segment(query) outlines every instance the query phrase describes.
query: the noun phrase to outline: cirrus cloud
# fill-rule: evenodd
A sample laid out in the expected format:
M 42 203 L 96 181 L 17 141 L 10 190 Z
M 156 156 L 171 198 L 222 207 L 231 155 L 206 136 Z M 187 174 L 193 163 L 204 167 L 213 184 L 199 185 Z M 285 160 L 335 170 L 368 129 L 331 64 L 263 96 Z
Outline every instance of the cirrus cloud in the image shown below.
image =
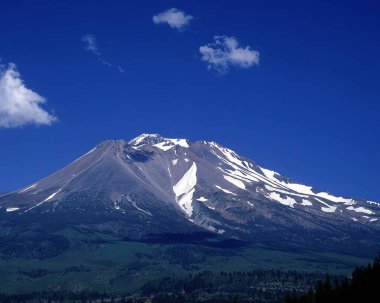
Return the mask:
M 16 67 L 16 65 L 11 63 L 5 68 L 0 66 L 0 128 L 10 128 L 19 127 L 32 124 L 37 125 L 50 125 L 58 120 L 54 115 L 50 114 L 41 106 L 46 103 L 46 99 L 30 89 L 26 87 Z
M 153 22 L 156 24 L 164 23 L 168 24 L 171 28 L 174 28 L 180 30 L 187 26 L 193 18 L 194 17 L 190 15 L 186 15 L 186 13 L 182 11 L 175 8 L 172 8 L 153 16 Z
M 246 69 L 259 64 L 260 55 L 258 51 L 252 49 L 248 46 L 244 47 L 240 47 L 238 42 L 235 37 L 221 36 L 214 36 L 214 42 L 200 47 L 199 50 L 202 56 L 201 60 L 207 63 L 207 69 L 215 71 L 219 74 L 224 74 L 228 72 L 230 67 L 234 66 Z
M 85 50 L 90 52 L 93 53 L 102 64 L 107 66 L 111 68 L 116 68 L 120 73 L 124 74 L 124 69 L 120 66 L 115 66 L 103 58 L 102 54 L 99 50 L 95 36 L 91 34 L 87 34 L 82 37 L 83 46 Z
M 84 44 L 84 49 L 93 53 L 98 56 L 102 55 L 101 54 L 99 51 L 96 40 L 95 36 L 91 34 L 87 34 L 82 37 L 82 41 Z

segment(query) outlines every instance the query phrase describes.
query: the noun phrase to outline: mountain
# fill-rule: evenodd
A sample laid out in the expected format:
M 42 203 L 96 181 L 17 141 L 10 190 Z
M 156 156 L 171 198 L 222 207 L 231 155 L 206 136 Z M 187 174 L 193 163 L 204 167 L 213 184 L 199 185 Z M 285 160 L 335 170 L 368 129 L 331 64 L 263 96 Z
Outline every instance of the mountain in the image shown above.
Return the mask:
M 128 142 L 123 140 L 104 141 L 81 157 L 62 169 L 41 180 L 16 191 L 0 195 L 1 255 L 14 254 L 11 250 L 30 250 L 30 245 L 25 244 L 25 236 L 21 240 L 18 233 L 36 231 L 38 244 L 48 239 L 62 250 L 69 244 L 64 238 L 55 238 L 58 230 L 74 227 L 82 232 L 97 232 L 139 241 L 150 241 L 164 238 L 174 234 L 186 236 L 201 234 L 213 235 L 219 239 L 234 239 L 250 243 L 257 243 L 285 250 L 289 249 L 330 251 L 358 255 L 373 256 L 380 248 L 380 203 L 360 199 L 337 196 L 296 182 L 276 172 L 259 166 L 253 161 L 215 142 L 199 141 L 194 142 L 184 139 L 168 139 L 156 134 L 143 134 Z

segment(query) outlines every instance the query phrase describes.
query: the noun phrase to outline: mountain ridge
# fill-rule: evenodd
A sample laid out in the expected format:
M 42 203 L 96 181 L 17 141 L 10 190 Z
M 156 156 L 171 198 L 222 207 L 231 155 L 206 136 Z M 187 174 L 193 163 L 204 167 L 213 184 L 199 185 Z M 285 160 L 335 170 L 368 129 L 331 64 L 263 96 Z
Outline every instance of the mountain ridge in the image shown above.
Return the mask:
M 39 181 L 13 192 L 0 196 L 0 221 L 5 226 L 27 221 L 42 224 L 52 223 L 66 225 L 85 226 L 90 229 L 109 232 L 127 237 L 140 239 L 150 235 L 174 232 L 185 233 L 205 231 L 225 237 L 274 245 L 289 243 L 311 248 L 349 251 L 353 243 L 362 243 L 372 251 L 378 249 L 380 204 L 376 202 L 333 195 L 325 191 L 318 191 L 312 187 L 300 184 L 274 171 L 259 166 L 253 161 L 213 141 L 178 139 L 164 138 L 157 134 L 143 134 L 131 140 L 105 140 L 85 154 L 60 170 Z

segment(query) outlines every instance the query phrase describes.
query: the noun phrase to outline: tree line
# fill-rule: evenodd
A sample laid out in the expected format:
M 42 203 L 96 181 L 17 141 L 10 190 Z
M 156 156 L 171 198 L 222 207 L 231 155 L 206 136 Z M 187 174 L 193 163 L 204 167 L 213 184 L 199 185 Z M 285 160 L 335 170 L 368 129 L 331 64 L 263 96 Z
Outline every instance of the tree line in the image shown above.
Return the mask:
M 103 292 L 86 292 L 76 293 L 62 291 L 58 292 L 52 291 L 38 292 L 27 294 L 0 294 L 0 303 L 66 303 L 70 302 L 83 303 L 112 303 L 116 302 L 125 303 L 190 303 L 194 302 L 211 303 L 244 303 L 248 302 L 263 303 L 296 303 L 377 302 L 378 292 L 380 285 L 380 253 L 373 263 L 365 267 L 359 267 L 354 270 L 351 278 L 340 276 L 326 276 L 321 273 L 303 273 L 294 271 L 264 270 L 224 272 L 205 271 L 178 276 L 163 277 L 162 279 L 146 282 L 138 293 L 131 294 L 127 297 Z
M 379 292 L 380 282 L 380 253 L 379 256 L 375 258 L 374 262 L 366 267 L 358 267 L 353 271 L 351 279 L 346 278 L 340 282 L 330 278 L 329 276 L 322 282 L 318 283 L 315 289 L 310 288 L 306 295 L 294 296 L 288 294 L 285 299 L 285 303 L 330 303 L 343 302 L 347 303 L 360 302 L 379 302 L 380 300 Z

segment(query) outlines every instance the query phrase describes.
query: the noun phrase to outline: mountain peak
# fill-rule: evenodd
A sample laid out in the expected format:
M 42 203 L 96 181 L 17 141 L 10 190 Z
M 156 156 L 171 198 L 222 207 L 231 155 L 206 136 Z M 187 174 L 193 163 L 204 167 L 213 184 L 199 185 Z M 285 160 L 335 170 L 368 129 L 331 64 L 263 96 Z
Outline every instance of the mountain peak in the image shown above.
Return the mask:
M 151 142 L 149 141 L 161 141 L 162 137 L 158 134 L 149 134 L 143 133 L 145 134 L 142 134 L 129 141 L 128 143 L 132 145 L 136 146 L 146 143 L 144 144 Z M 159 142 L 155 142 L 157 143 Z
M 159 148 L 165 150 L 169 149 L 177 145 L 187 148 L 189 147 L 187 139 L 179 139 L 165 138 L 161 136 L 158 134 L 142 134 L 137 137 L 129 141 L 129 144 L 135 147 L 135 148 L 140 146 L 147 145 L 151 145 Z

